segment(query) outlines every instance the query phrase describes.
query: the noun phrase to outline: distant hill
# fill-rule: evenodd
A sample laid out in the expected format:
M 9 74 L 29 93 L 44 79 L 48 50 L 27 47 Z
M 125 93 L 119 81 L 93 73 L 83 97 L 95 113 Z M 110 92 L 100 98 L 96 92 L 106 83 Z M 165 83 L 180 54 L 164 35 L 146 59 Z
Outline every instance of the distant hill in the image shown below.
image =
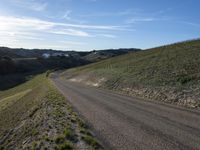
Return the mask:
M 164 46 L 145 50 L 134 53 L 129 53 L 125 55 L 119 56 L 85 66 L 69 70 L 65 74 L 66 78 L 71 78 L 75 81 L 79 81 L 87 84 L 101 87 L 125 93 L 150 99 L 164 101 L 172 103 L 194 107 L 200 106 L 200 40 L 191 40 L 193 41 L 188 41 Z
M 94 50 L 83 57 L 85 59 L 89 61 L 95 62 L 100 60 L 109 58 L 114 57 L 120 55 L 126 54 L 130 52 L 136 52 L 141 50 L 142 49 L 138 49 L 132 48 L 128 49 L 124 48 L 125 49 L 114 49 L 98 50 Z
M 83 59 L 94 61 L 97 61 L 103 59 L 108 58 L 119 55 L 125 54 L 131 51 L 138 51 L 141 49 L 133 49 L 135 48 L 127 49 L 115 49 L 101 50 L 85 51 L 87 52 L 81 51 L 64 51 L 48 49 L 19 49 L 4 47 L 0 47 L 0 56 L 5 56 L 13 58 L 38 58 L 43 56 L 43 54 L 48 54 L 52 55 L 56 53 L 67 54 L 71 56 L 73 56 L 78 59 L 83 57 Z
M 0 56 L 7 56 L 13 58 L 27 58 L 42 57 L 42 55 L 46 53 L 51 54 L 57 53 L 70 54 L 77 54 L 77 52 L 73 51 L 63 51 L 48 49 L 21 49 L 23 48 L 18 49 L 5 47 L 0 47 Z
M 44 69 L 56 69 L 54 68 L 60 69 L 78 66 L 98 61 L 112 57 L 124 54 L 135 51 L 139 51 L 139 49 L 120 49 L 98 50 L 94 50 L 89 52 L 67 51 L 50 50 L 36 49 L 31 50 L 25 49 L 13 49 L 5 47 L 0 47 L 0 75 L 10 73 L 20 72 L 33 71 Z
M 133 50 L 126 50 L 128 49 L 120 50 L 111 50 L 95 51 L 87 52 L 65 51 L 51 50 L 35 49 L 31 50 L 25 49 L 13 49 L 5 47 L 0 47 L 0 90 L 4 90 L 16 85 L 17 84 L 21 83 L 22 81 L 26 81 L 26 77 L 30 75 L 41 73 L 50 70 L 66 69 L 79 66 L 85 65 L 94 62 L 109 58 L 114 56 L 123 54 L 127 53 Z M 45 57 L 44 58 L 44 53 L 45 55 L 46 56 L 51 56 L 47 58 Z

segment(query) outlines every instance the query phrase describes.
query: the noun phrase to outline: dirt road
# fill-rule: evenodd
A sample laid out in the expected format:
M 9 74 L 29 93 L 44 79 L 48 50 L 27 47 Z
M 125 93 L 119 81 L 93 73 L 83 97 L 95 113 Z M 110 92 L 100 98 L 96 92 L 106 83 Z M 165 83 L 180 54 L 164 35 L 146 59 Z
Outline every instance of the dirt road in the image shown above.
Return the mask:
M 190 110 L 176 106 L 143 100 L 114 93 L 107 91 L 81 85 L 67 81 L 55 75 L 52 79 L 59 90 L 63 93 L 73 106 L 93 127 L 97 136 L 101 139 L 106 149 L 121 150 L 189 150 L 200 149 L 200 111 Z

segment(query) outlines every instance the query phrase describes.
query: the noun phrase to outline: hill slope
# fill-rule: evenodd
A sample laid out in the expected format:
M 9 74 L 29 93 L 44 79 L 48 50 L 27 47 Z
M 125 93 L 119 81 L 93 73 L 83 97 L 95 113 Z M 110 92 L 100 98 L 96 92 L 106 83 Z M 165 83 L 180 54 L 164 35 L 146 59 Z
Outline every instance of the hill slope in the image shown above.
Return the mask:
M 68 78 L 71 78 L 71 81 L 82 82 L 95 86 L 103 87 L 132 95 L 134 95 L 150 99 L 165 101 L 178 104 L 196 107 L 200 105 L 200 60 L 200 40 L 192 40 L 194 41 L 189 41 L 151 49 L 134 53 L 130 53 L 125 55 L 112 58 L 107 60 L 81 67 L 69 70 L 63 74 Z

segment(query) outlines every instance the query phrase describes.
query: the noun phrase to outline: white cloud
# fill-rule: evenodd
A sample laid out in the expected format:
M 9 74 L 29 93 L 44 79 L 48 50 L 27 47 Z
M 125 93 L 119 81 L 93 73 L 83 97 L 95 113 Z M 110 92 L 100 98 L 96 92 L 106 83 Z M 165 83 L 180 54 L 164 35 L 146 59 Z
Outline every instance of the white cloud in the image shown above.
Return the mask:
M 73 12 L 71 10 L 67 10 L 63 16 L 62 18 L 67 20 L 71 20 L 70 14 Z
M 53 32 L 50 30 L 57 31 L 57 35 L 59 30 L 62 35 L 65 32 L 76 33 L 73 35 L 79 35 L 80 33 L 80 36 L 85 35 L 86 37 L 86 32 L 78 30 L 79 29 L 101 30 L 121 30 L 124 28 L 120 26 L 111 26 L 93 25 L 74 24 L 61 23 L 57 22 L 44 21 L 39 19 L 29 18 L 16 17 L 8 16 L 0 16 L 0 31 L 31 31 L 35 30 L 49 32 Z
M 33 33 L 27 32 L 22 32 L 22 33 L 15 31 L 0 31 L 0 33 L 1 37 L 5 37 L 13 39 L 13 38 L 18 39 L 23 39 L 38 40 L 44 40 L 44 39 Z
M 0 30 L 9 30 L 7 31 L 14 30 L 40 30 L 49 29 L 53 27 L 54 25 L 53 23 L 40 20 L 36 19 L 25 18 L 21 18 L 9 16 L 0 16 Z
M 59 40 L 67 36 L 83 37 L 98 37 L 115 38 L 116 36 L 109 34 L 105 33 L 108 31 L 119 31 L 124 30 L 127 28 L 125 27 L 120 26 L 104 25 L 100 25 L 78 24 L 72 24 L 57 22 L 47 21 L 35 18 L 20 17 L 8 16 L 4 16 L 0 15 L 0 44 L 2 45 L 14 47 L 23 47 L 27 48 L 29 46 L 28 45 L 33 48 L 35 45 L 40 47 L 45 45 L 45 43 L 50 43 L 50 45 L 52 40 L 55 36 L 55 40 L 52 44 L 53 45 L 60 44 L 62 44 L 58 42 Z M 66 47 L 64 46 L 70 45 L 74 48 L 81 44 L 79 43 L 71 43 L 73 42 L 65 44 L 63 43 L 61 47 Z M 98 34 L 99 32 L 103 34 Z M 29 43 L 29 45 L 27 41 L 31 42 Z M 49 35 L 50 39 L 48 37 Z M 49 45 L 48 48 L 50 47 Z
M 90 35 L 86 32 L 78 30 L 70 29 L 65 29 L 61 30 L 52 30 L 48 32 L 50 33 L 64 35 L 78 36 L 83 37 L 89 37 Z
M 171 19 L 167 17 L 134 17 L 129 19 L 128 19 L 124 22 L 127 24 L 131 24 L 141 22 L 147 22 L 162 21 L 168 21 Z
M 79 28 L 86 29 L 91 29 L 106 30 L 120 30 L 124 27 L 120 26 L 110 26 L 96 25 L 90 25 L 76 24 L 68 24 L 67 24 L 60 23 L 56 25 L 59 25 L 69 27 Z
M 138 22 L 151 22 L 156 20 L 158 19 L 152 18 L 132 18 L 125 21 L 127 22 L 125 23 L 130 24 Z
M 96 36 L 99 36 L 109 38 L 116 38 L 116 36 L 115 35 L 107 34 L 99 34 Z
M 59 16 L 53 17 L 51 16 L 50 18 L 56 19 L 57 18 L 63 19 L 74 23 L 80 24 L 84 24 L 88 21 L 78 19 L 74 19 L 72 16 L 72 11 L 70 10 L 68 10 L 64 12 L 64 13 L 60 18 Z

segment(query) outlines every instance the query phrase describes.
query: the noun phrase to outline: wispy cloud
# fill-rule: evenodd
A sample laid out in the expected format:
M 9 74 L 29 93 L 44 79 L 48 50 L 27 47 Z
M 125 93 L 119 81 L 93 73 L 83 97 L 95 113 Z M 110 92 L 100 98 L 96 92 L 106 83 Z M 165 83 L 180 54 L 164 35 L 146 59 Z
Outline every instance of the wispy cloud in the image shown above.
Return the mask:
M 71 10 L 67 10 L 64 14 L 62 18 L 67 20 L 71 20 L 70 14 L 73 12 Z
M 58 25 L 68 27 L 80 28 L 85 29 L 90 29 L 105 30 L 123 30 L 124 28 L 124 26 L 120 26 L 106 25 L 91 25 L 77 24 L 73 24 L 59 23 L 55 23 Z
M 76 19 L 72 16 L 72 11 L 70 10 L 66 10 L 68 11 L 65 11 L 63 15 L 61 17 L 57 16 L 58 17 L 53 17 L 55 20 L 55 18 L 59 18 L 63 20 L 69 21 L 70 22 L 80 24 L 84 24 L 88 22 L 86 20 Z
M 13 3 L 14 4 L 18 6 L 18 7 L 22 7 L 26 9 L 29 9 L 35 11 L 42 11 L 46 10 L 46 9 L 48 5 L 48 3 L 44 2 L 39 2 L 35 0 L 11 0 Z
M 79 45 L 84 43 L 70 42 L 59 42 L 60 39 L 62 39 L 67 36 L 72 36 L 84 38 L 100 37 L 111 38 L 116 38 L 116 36 L 112 34 L 108 34 L 108 33 L 112 33 L 117 31 L 126 30 L 126 27 L 121 26 L 105 25 L 101 25 L 79 24 L 71 24 L 59 22 L 47 21 L 35 18 L 20 17 L 8 16 L 1 16 L 0 14 L 0 44 L 19 47 L 27 47 L 25 46 L 29 43 L 25 43 L 23 42 L 28 40 L 28 41 L 32 42 L 37 43 L 40 41 L 45 41 L 39 44 L 42 49 L 42 45 L 43 46 L 48 46 L 46 48 L 56 48 L 56 45 L 58 45 L 57 48 L 62 48 L 71 46 L 73 48 L 78 48 L 78 44 Z M 56 37 L 59 39 L 56 39 L 52 45 L 48 45 L 50 46 L 45 45 L 46 39 L 48 35 L 48 34 L 52 35 L 49 37 Z M 31 48 L 31 43 L 30 46 Z M 34 46 L 33 44 L 32 47 Z
M 157 20 L 156 18 L 132 18 L 125 21 L 127 24 L 130 24 L 138 22 L 151 22 Z
M 48 32 L 50 33 L 62 35 L 78 36 L 83 37 L 90 37 L 89 33 L 83 31 L 71 29 L 65 29 L 61 30 L 52 30 Z
M 12 39 L 13 38 L 18 39 L 22 39 L 37 40 L 44 40 L 44 39 L 40 37 L 36 34 L 29 32 L 22 32 L 14 31 L 16 32 L 10 31 L 0 31 L 0 35 L 3 37 L 7 37 Z
M 25 31 L 30 30 L 43 30 L 52 28 L 55 25 L 52 23 L 36 19 L 27 18 L 23 18 L 8 16 L 0 16 L 0 30 L 7 31 L 17 31 L 21 30 Z
M 191 22 L 187 21 L 178 21 L 181 23 L 195 27 L 200 28 L 200 24 L 198 23 Z
M 129 19 L 128 19 L 124 22 L 127 24 L 131 24 L 138 23 L 147 22 L 162 21 L 168 21 L 171 19 L 167 17 L 134 17 Z
M 96 36 L 104 37 L 109 38 L 116 38 L 117 36 L 110 34 L 97 34 Z
M 120 30 L 124 28 L 120 26 L 112 26 L 92 25 L 74 24 L 61 23 L 59 22 L 54 22 L 46 21 L 38 19 L 30 18 L 15 17 L 9 16 L 0 16 L 0 31 L 10 31 L 8 32 L 15 31 L 21 31 L 19 32 L 36 31 L 34 30 L 40 31 L 58 34 L 63 34 L 75 36 L 89 36 L 89 33 L 85 32 L 87 31 L 82 31 L 83 29 L 98 30 Z
M 168 18 L 166 13 L 172 10 L 172 8 L 166 8 L 168 9 L 163 9 L 156 11 L 152 12 L 148 12 L 144 10 L 139 9 L 141 10 L 139 10 L 134 12 L 135 13 L 130 13 L 126 20 L 125 21 L 126 24 L 130 24 L 142 22 L 148 22 L 161 21 L 165 21 L 170 20 L 169 16 Z

